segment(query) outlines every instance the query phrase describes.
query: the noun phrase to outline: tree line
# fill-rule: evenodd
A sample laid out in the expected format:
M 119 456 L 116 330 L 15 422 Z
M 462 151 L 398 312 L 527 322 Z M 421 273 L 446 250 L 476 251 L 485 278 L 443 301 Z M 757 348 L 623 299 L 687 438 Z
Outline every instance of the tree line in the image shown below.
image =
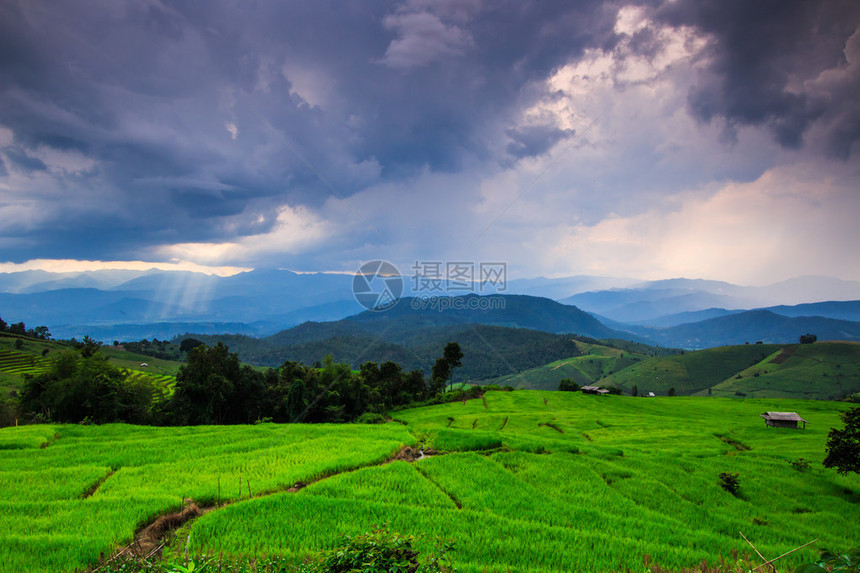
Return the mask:
M 6 323 L 1 317 L 0 320 L 0 333 L 7 333 L 15 335 L 25 336 L 42 340 L 51 340 L 51 335 L 47 326 L 40 326 L 30 329 L 27 328 L 24 322 L 20 322 L 11 324 Z
M 95 345 L 81 345 L 75 350 L 63 351 L 55 357 L 49 370 L 39 375 L 27 375 L 19 399 L 19 413 L 33 421 L 72 423 L 84 422 L 101 423 L 122 422 L 159 425 L 244 424 L 265 421 L 280 422 L 341 422 L 382 420 L 382 413 L 396 407 L 441 397 L 462 356 L 457 343 L 450 343 L 440 361 L 453 361 L 440 371 L 446 376 L 426 380 L 422 371 L 406 372 L 395 362 L 367 362 L 357 371 L 328 357 L 323 363 L 309 366 L 287 360 L 280 368 L 259 369 L 240 362 L 237 354 L 220 342 L 213 346 L 198 344 L 188 350 L 186 363 L 180 367 L 172 393 L 157 384 L 154 377 L 135 375 L 111 364 Z M 455 391 L 445 397 L 452 400 L 460 395 Z

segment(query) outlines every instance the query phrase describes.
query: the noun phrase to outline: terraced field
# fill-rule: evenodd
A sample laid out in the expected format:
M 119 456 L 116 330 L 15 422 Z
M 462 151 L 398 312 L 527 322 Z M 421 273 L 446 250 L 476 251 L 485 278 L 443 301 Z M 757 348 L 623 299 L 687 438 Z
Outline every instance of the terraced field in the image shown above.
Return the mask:
M 160 428 L 122 425 L 88 426 L 32 426 L 0 429 L 0 572 L 68 572 L 95 562 L 99 556 L 133 540 L 134 531 L 159 515 L 178 509 L 186 498 L 205 504 L 233 501 L 289 488 L 299 481 L 310 482 L 325 476 L 384 461 L 413 438 L 399 423 L 382 426 L 275 425 L 263 424 L 255 426 Z
M 589 385 L 594 383 L 624 369 L 649 359 L 648 355 L 597 344 L 575 341 L 582 355 L 556 361 L 540 367 L 531 369 L 515 374 L 502 376 L 486 382 L 502 386 L 507 385 L 520 389 L 557 390 L 560 379 L 568 378 L 580 385 Z
M 727 396 L 742 395 L 753 397 L 778 397 L 836 399 L 844 395 L 860 391 L 860 343 L 848 342 L 820 342 L 806 345 L 795 344 L 784 346 L 753 366 L 746 368 L 712 388 L 713 395 Z
M 192 546 L 198 551 L 238 553 L 253 551 L 300 555 L 333 543 L 337 533 L 358 533 L 387 520 L 396 531 L 458 539 L 457 566 L 461 571 L 602 571 L 641 570 L 645 558 L 677 569 L 746 549 L 738 532 L 744 532 L 766 555 L 775 556 L 820 536 L 819 546 L 850 548 L 858 542 L 860 515 L 860 478 L 840 476 L 820 466 L 828 427 L 836 424 L 839 405 L 819 402 L 749 401 L 686 398 L 656 399 L 535 392 L 493 393 L 482 400 L 404 411 L 396 415 L 417 435 L 450 454 L 417 461 L 413 468 L 370 468 L 334 477 L 298 492 L 243 502 L 201 518 L 188 528 Z M 797 410 L 813 422 L 806 431 L 768 428 L 758 414 L 765 410 Z M 720 488 L 717 476 L 722 472 L 738 473 L 743 488 L 738 498 Z M 800 458 L 810 460 L 811 468 L 800 472 L 790 463 Z M 810 548 L 786 563 L 793 566 L 815 554 Z
M 0 372 L 19 375 L 27 373 L 34 374 L 39 374 L 48 370 L 50 364 L 48 360 L 31 354 L 8 349 L 0 348 Z
M 0 429 L 0 571 L 73 571 L 132 541 L 135 531 L 160 514 L 178 509 L 187 498 L 208 505 L 228 504 L 183 526 L 171 551 L 231 555 L 279 554 L 295 561 L 337 543 L 341 534 L 359 534 L 387 521 L 394 531 L 422 536 L 418 548 L 428 552 L 436 537 L 456 540 L 455 563 L 459 571 L 641 571 L 645 560 L 675 569 L 745 551 L 741 531 L 766 555 L 775 556 L 818 537 L 816 546 L 844 549 L 857 545 L 860 534 L 860 476 L 842 476 L 821 466 L 826 436 L 846 405 L 819 401 L 735 400 L 716 398 L 639 398 L 559 392 L 488 392 L 483 399 L 396 412 L 397 421 L 382 425 L 274 425 L 168 428 L 126 426 L 35 426 Z M 810 422 L 806 430 L 769 429 L 758 415 L 765 410 L 796 411 Z M 447 454 L 380 465 L 402 447 L 423 443 Z M 737 498 L 718 485 L 720 472 L 738 473 L 741 489 Z M 811 547 L 791 556 L 779 569 L 786 571 L 816 554 Z M 286 490 L 298 482 L 311 484 L 295 492 Z M 809 461 L 808 469 L 794 467 L 801 458 Z
M 0 391 L 19 390 L 23 384 L 23 378 L 25 374 L 37 375 L 47 372 L 50 368 L 52 355 L 67 349 L 52 342 L 44 341 L 27 340 L 24 350 L 14 349 L 7 339 L 3 339 L 4 345 L 0 346 Z M 176 381 L 175 374 L 181 364 L 177 362 L 160 360 L 127 352 L 121 352 L 105 348 L 104 353 L 110 357 L 111 363 L 127 370 L 132 380 L 144 378 L 152 380 L 155 387 L 160 389 L 168 396 L 172 393 Z M 50 351 L 45 357 L 34 352 L 44 348 Z M 140 366 L 145 363 L 146 367 Z

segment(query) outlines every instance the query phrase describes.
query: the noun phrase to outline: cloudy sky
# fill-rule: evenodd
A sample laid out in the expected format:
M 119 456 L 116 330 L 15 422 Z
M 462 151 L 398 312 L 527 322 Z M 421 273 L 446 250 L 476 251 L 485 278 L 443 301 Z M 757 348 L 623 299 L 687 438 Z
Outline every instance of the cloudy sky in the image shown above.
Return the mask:
M 384 258 L 406 271 L 415 261 L 506 261 L 510 277 L 592 274 L 656 279 L 685 276 L 759 285 L 809 273 L 860 280 L 860 2 L 853 0 L 682 0 L 650 1 L 454 0 L 255 2 L 0 0 L 0 270 L 149 265 L 220 269 L 277 267 L 303 271 L 354 271 L 364 261 Z

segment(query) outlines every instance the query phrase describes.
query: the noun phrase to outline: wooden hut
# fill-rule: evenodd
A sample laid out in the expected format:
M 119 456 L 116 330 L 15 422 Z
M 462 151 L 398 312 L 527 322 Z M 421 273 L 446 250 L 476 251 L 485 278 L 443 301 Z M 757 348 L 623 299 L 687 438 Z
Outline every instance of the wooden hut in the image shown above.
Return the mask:
M 595 385 L 588 386 L 584 386 L 580 389 L 583 393 L 592 394 L 599 394 L 604 395 L 609 393 L 609 390 Z
M 798 422 L 802 422 L 804 430 L 807 421 L 794 412 L 766 412 L 761 414 L 761 417 L 765 419 L 767 426 L 775 427 L 798 428 Z

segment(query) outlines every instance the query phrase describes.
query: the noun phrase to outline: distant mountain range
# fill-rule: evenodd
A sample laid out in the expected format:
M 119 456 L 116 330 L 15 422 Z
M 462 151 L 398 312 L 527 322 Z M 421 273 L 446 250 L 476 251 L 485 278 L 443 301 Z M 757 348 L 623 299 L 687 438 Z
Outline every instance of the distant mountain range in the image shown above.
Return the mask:
M 543 298 L 520 295 L 495 295 L 491 298 L 503 303 L 504 308 L 486 308 L 489 298 L 469 295 L 460 299 L 458 306 L 449 300 L 446 309 L 423 306 L 420 299 L 406 298 L 392 309 L 382 312 L 367 311 L 335 322 L 308 322 L 264 338 L 215 335 L 189 335 L 211 344 L 222 340 L 245 361 L 265 366 L 277 366 L 288 359 L 309 364 L 322 361 L 329 354 L 337 361 L 348 362 L 356 368 L 365 361 L 394 361 L 409 369 L 421 369 L 427 373 L 447 342 L 458 341 L 467 357 L 461 375 L 468 379 L 480 380 L 511 375 L 556 361 L 582 355 L 582 341 L 602 340 L 615 348 L 625 348 L 618 353 L 629 361 L 635 354 L 650 356 L 668 353 L 670 347 L 695 348 L 750 343 L 796 343 L 800 335 L 808 332 L 815 333 L 823 340 L 860 340 L 860 323 L 819 317 L 785 317 L 766 310 L 746 311 L 697 322 L 665 328 L 617 325 L 611 329 L 580 309 Z M 623 343 L 631 340 L 644 344 L 639 346 Z
M 90 336 L 105 341 L 168 338 L 187 332 L 285 338 L 274 347 L 316 343 L 325 339 L 367 335 L 397 342 L 425 327 L 448 329 L 477 324 L 555 333 L 574 333 L 597 338 L 619 338 L 666 346 L 694 348 L 759 341 L 778 343 L 794 342 L 803 332 L 815 332 L 821 339 L 860 340 L 860 283 L 823 277 L 802 277 L 764 287 L 745 287 L 717 281 L 678 279 L 651 282 L 590 276 L 512 280 L 501 286 L 506 307 L 452 310 L 412 309 L 410 296 L 418 293 L 409 277 L 404 277 L 404 300 L 387 312 L 364 312 L 352 295 L 353 275 L 322 273 L 301 274 L 283 270 L 256 270 L 225 277 L 180 271 L 153 271 L 93 271 L 77 273 L 51 273 L 43 271 L 0 273 L 0 315 L 7 323 L 25 321 L 28 326 L 47 325 L 56 338 Z M 332 332 L 315 340 L 286 341 L 299 335 L 287 329 L 309 321 L 338 325 L 305 325 L 305 331 Z M 343 325 L 347 316 L 353 332 Z
M 791 306 L 828 301 L 860 301 L 860 282 L 823 277 L 811 277 L 807 276 L 788 280 L 762 287 L 745 287 L 717 281 L 678 279 L 647 282 L 627 287 L 581 292 L 558 300 L 563 303 L 574 305 L 581 309 L 621 323 L 655 326 L 670 326 L 673 324 L 661 324 L 665 317 L 714 309 L 747 310 L 773 307 L 777 305 Z M 832 314 L 838 310 L 834 309 L 827 317 L 847 320 L 858 319 L 856 314 Z M 712 315 L 697 319 L 716 317 Z

